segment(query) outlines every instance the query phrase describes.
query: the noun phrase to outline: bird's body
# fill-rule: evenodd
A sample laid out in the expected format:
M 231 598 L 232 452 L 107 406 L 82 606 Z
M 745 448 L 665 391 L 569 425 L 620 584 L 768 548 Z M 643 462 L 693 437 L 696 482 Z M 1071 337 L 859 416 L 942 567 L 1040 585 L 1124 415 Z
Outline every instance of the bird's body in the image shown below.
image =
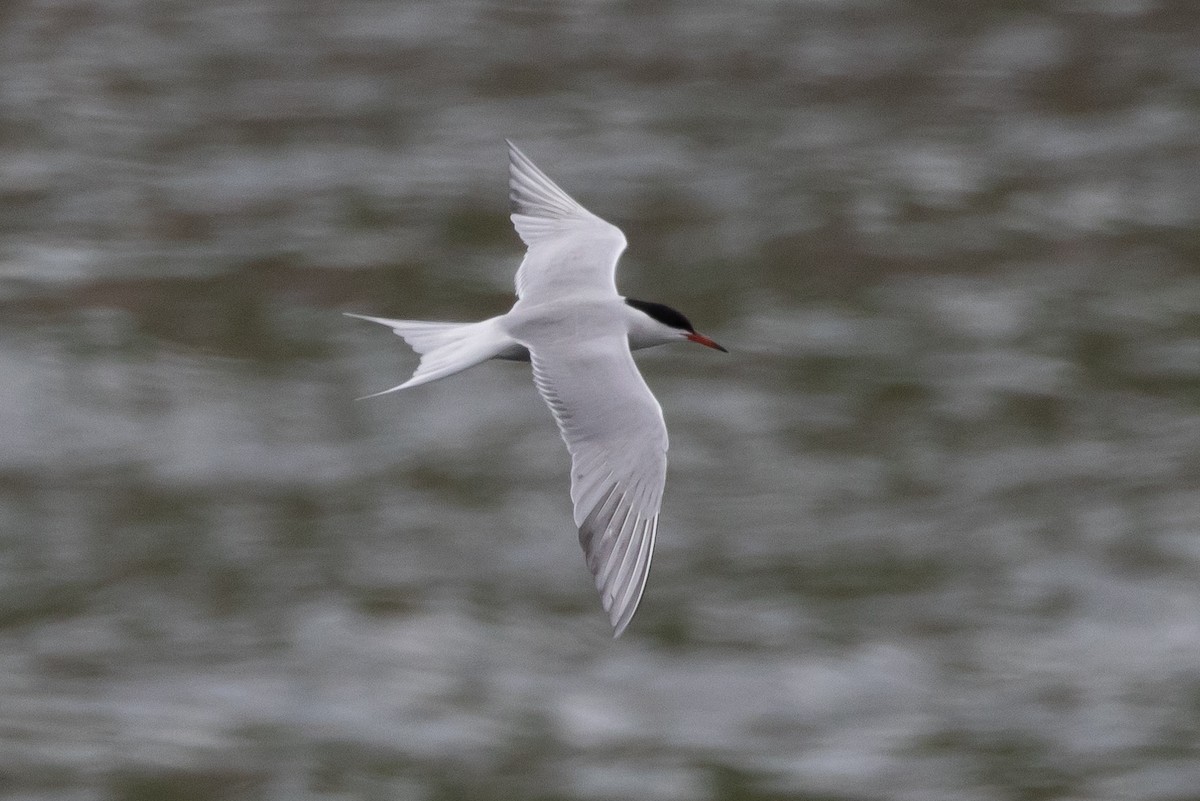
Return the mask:
M 529 249 L 516 275 L 517 301 L 508 313 L 475 323 L 420 322 L 351 315 L 389 326 L 423 357 L 411 379 L 379 395 L 437 380 L 492 358 L 531 362 L 535 385 L 551 410 L 572 458 L 571 495 L 581 544 L 616 636 L 629 624 L 644 589 L 653 548 L 666 473 L 667 433 L 660 406 L 635 366 L 630 350 L 685 340 L 724 350 L 709 338 L 695 332 L 687 318 L 666 306 L 621 297 L 615 287 L 615 265 L 627 242 L 620 230 L 582 208 L 509 142 L 512 221 Z

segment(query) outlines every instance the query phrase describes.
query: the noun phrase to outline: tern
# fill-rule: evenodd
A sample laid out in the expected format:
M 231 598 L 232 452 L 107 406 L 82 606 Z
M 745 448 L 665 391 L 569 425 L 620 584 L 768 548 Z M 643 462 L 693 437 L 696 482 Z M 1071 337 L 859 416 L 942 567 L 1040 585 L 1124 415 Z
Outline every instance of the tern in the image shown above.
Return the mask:
M 614 283 L 617 263 L 628 242 L 620 229 L 585 209 L 546 175 L 509 140 L 509 190 L 512 223 L 528 249 L 515 277 L 517 300 L 508 313 L 475 323 L 431 322 L 348 315 L 390 327 L 422 358 L 406 382 L 366 397 L 382 395 L 444 378 L 493 358 L 531 362 L 534 384 L 552 413 L 571 458 L 571 499 L 579 540 L 616 638 L 626 629 L 637 608 L 646 584 L 657 531 L 667 467 L 668 436 L 661 408 L 636 366 L 630 351 L 684 340 L 728 352 L 713 340 L 697 332 L 686 316 L 666 305 L 623 297 Z

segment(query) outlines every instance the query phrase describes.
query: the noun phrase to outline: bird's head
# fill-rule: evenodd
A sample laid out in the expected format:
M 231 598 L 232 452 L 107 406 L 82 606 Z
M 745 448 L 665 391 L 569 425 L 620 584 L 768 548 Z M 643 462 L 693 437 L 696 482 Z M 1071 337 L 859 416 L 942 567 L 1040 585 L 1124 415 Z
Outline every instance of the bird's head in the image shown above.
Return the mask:
M 727 350 L 710 338 L 697 332 L 686 316 L 671 307 L 658 303 L 626 298 L 624 303 L 641 314 L 636 315 L 629 335 L 631 348 L 638 349 L 683 340 L 694 342 L 723 352 Z

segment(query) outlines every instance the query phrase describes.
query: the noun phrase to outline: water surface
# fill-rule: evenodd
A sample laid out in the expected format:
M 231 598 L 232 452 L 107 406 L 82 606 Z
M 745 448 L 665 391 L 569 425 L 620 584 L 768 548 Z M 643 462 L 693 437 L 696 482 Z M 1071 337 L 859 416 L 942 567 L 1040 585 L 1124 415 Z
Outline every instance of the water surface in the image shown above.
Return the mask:
M 1200 783 L 1200 277 L 1197 248 L 1200 57 L 1189 3 L 1018 2 L 987 10 L 929 2 L 492 4 L 219 2 L 202 5 L 111 1 L 40 3 L 0 12 L 0 791 L 20 799 L 913 799 L 1191 799 Z M 400 382 L 416 363 L 399 339 L 339 312 L 471 320 L 507 309 L 521 246 L 507 223 L 503 136 L 510 136 L 581 202 L 627 231 L 622 290 L 679 307 L 732 355 L 679 346 L 639 357 L 671 427 L 672 461 L 655 565 L 643 605 L 625 637 L 612 641 L 571 528 L 565 452 L 523 365 L 491 364 L 409 393 L 357 403 L 353 398 Z

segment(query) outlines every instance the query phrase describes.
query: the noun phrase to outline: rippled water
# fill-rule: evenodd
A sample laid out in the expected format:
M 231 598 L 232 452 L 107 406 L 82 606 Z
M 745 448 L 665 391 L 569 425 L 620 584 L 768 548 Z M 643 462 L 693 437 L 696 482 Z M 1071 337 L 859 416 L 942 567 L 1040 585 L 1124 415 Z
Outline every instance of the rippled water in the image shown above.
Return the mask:
M 1200 165 L 1200 54 L 1192 5 L 1181 2 L 1014 2 L 987 9 L 931 2 L 518 4 L 355 1 L 336 4 L 45 1 L 0 8 L 0 795 L 24 799 L 1025 799 L 1190 799 L 1200 785 Z M 354 402 L 405 377 L 416 361 L 398 339 L 338 312 L 469 320 L 505 310 L 521 248 L 507 220 L 503 136 L 510 136 L 582 202 L 628 232 L 622 289 L 677 306 L 734 353 L 659 348 L 639 359 L 672 430 L 672 460 L 655 568 L 640 612 L 623 638 L 611 640 L 571 527 L 564 449 L 523 365 L 491 364 L 404 395 Z

